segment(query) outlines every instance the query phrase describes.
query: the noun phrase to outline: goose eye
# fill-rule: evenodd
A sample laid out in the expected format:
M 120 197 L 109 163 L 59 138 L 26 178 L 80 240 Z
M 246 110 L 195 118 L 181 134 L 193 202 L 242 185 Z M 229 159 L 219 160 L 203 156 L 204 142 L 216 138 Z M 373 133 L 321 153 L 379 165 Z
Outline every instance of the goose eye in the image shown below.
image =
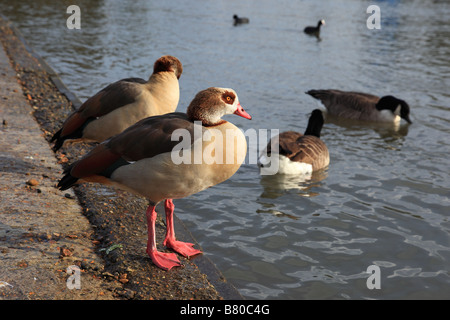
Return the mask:
M 228 92 L 228 90 L 226 93 L 225 91 L 221 97 L 222 101 L 226 103 L 227 104 L 233 104 L 236 98 L 234 94 L 232 92 Z

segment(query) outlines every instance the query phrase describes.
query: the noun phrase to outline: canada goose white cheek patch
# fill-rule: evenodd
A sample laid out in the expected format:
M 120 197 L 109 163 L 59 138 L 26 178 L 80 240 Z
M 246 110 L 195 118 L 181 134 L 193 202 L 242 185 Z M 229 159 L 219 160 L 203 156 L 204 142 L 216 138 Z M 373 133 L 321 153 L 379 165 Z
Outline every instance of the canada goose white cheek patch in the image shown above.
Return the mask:
M 396 122 L 400 121 L 400 117 L 396 114 L 395 114 L 390 110 L 381 110 L 379 114 L 380 114 L 380 120 L 384 122 Z
M 263 155 L 258 158 L 258 167 L 262 168 L 263 167 L 269 165 L 270 161 L 269 158 L 264 155 Z

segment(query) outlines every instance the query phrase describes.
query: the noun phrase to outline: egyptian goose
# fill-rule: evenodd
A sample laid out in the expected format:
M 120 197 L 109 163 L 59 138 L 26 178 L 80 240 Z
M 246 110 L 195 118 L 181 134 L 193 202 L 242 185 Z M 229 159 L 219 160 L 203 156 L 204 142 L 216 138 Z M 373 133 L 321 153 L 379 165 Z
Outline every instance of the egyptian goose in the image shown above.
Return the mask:
M 278 140 L 274 140 L 274 144 L 270 141 L 265 151 L 259 159 L 258 164 L 263 175 L 266 174 L 266 170 L 268 163 L 268 159 L 266 155 L 275 161 L 279 160 L 277 173 L 282 174 L 299 174 L 306 175 L 318 170 L 322 169 L 329 165 L 330 160 L 328 148 L 320 138 L 320 134 L 324 121 L 324 119 L 321 111 L 317 109 L 311 113 L 304 135 L 298 132 L 292 131 L 283 132 L 277 136 Z M 275 153 L 278 153 L 278 158 L 273 158 Z
M 409 123 L 412 123 L 409 117 L 410 109 L 406 102 L 393 96 L 388 96 L 380 97 L 366 93 L 354 92 L 349 92 L 337 90 L 311 90 L 306 93 L 321 101 L 331 115 L 343 118 L 366 121 L 392 123 L 399 123 L 402 118 Z
M 159 253 L 156 248 L 155 229 L 156 213 L 155 206 L 165 199 L 165 208 L 167 228 L 164 245 L 187 257 L 202 253 L 192 247 L 192 244 L 176 241 L 172 218 L 174 209 L 172 199 L 182 198 L 198 192 L 227 180 L 236 172 L 245 158 L 247 146 L 245 137 L 241 130 L 229 122 L 220 118 L 227 114 L 235 114 L 251 120 L 251 116 L 241 106 L 236 92 L 231 89 L 217 88 L 211 87 L 198 93 L 187 108 L 187 113 L 177 112 L 145 118 L 119 134 L 98 145 L 82 159 L 74 163 L 65 171 L 65 175 L 57 185 L 62 191 L 80 182 L 95 182 L 105 184 L 111 184 L 147 198 L 150 203 L 146 212 L 148 228 L 147 252 L 155 264 L 162 269 L 168 270 L 181 264 L 174 253 Z
M 317 25 L 316 27 L 312 26 L 308 26 L 304 28 L 304 33 L 311 35 L 315 35 L 318 36 L 320 32 L 320 27 L 323 25 L 325 25 L 325 20 L 321 19 L 323 20 L 318 21 Z
M 234 16 L 233 14 L 234 24 L 234 25 L 245 24 L 249 23 L 249 19 L 245 17 L 237 17 L 239 16 L 235 14 Z
M 61 129 L 55 133 L 51 140 L 56 141 L 53 150 L 58 150 L 66 140 L 74 142 L 81 141 L 88 141 L 101 142 L 110 137 L 121 132 L 138 121 L 150 116 L 174 112 L 179 102 L 180 91 L 178 82 L 183 70 L 181 62 L 175 57 L 166 55 L 159 58 L 154 64 L 153 73 L 147 81 L 139 78 L 131 78 L 123 79 L 109 85 L 83 103 L 81 107 L 70 115 L 64 123 Z

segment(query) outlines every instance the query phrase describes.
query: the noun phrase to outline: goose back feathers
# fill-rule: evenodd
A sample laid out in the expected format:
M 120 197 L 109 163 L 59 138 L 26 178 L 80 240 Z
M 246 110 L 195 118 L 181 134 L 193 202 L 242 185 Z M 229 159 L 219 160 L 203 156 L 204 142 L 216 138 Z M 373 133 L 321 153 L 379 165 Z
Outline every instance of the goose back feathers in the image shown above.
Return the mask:
M 304 134 L 293 131 L 288 131 L 280 133 L 278 137 L 278 143 L 272 141 L 267 145 L 266 154 L 272 157 L 279 155 L 279 169 L 278 173 L 283 174 L 304 174 L 324 168 L 329 165 L 330 160 L 328 148 L 320 138 L 320 134 L 324 121 L 322 112 L 316 108 L 312 113 L 309 119 L 307 128 Z M 265 159 L 260 158 L 260 167 L 264 168 L 264 163 Z
M 306 93 L 321 101 L 331 115 L 348 119 L 378 122 L 399 122 L 401 117 L 409 123 L 412 123 L 409 116 L 410 112 L 409 105 L 404 101 L 392 96 L 385 96 L 381 98 L 372 94 L 357 92 L 353 92 L 330 89 L 328 90 L 311 90 Z

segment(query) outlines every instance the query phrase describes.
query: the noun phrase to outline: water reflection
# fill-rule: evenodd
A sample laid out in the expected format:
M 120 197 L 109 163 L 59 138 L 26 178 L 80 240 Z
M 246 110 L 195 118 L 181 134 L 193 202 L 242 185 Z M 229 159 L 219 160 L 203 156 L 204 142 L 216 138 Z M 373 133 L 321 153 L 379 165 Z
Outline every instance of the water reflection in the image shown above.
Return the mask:
M 323 41 L 322 40 L 322 38 L 320 36 L 320 31 L 319 33 L 313 34 L 307 34 L 307 36 L 312 38 L 316 38 L 317 42 Z
M 349 131 L 364 132 L 368 130 L 372 130 L 376 132 L 381 138 L 387 141 L 392 141 L 405 138 L 408 133 L 410 124 L 405 122 L 395 123 L 382 123 L 362 122 L 355 120 L 350 119 L 346 119 L 334 116 L 324 112 L 326 123 L 327 124 L 333 124 L 341 127 Z
M 299 196 L 308 197 L 314 197 L 320 194 L 316 190 L 317 187 L 322 186 L 320 182 L 328 176 L 328 170 L 324 169 L 304 175 L 290 175 L 283 174 L 267 175 L 261 176 L 260 182 L 264 189 L 260 196 L 261 198 L 274 199 L 283 195 L 287 192 L 291 193 L 296 192 Z

